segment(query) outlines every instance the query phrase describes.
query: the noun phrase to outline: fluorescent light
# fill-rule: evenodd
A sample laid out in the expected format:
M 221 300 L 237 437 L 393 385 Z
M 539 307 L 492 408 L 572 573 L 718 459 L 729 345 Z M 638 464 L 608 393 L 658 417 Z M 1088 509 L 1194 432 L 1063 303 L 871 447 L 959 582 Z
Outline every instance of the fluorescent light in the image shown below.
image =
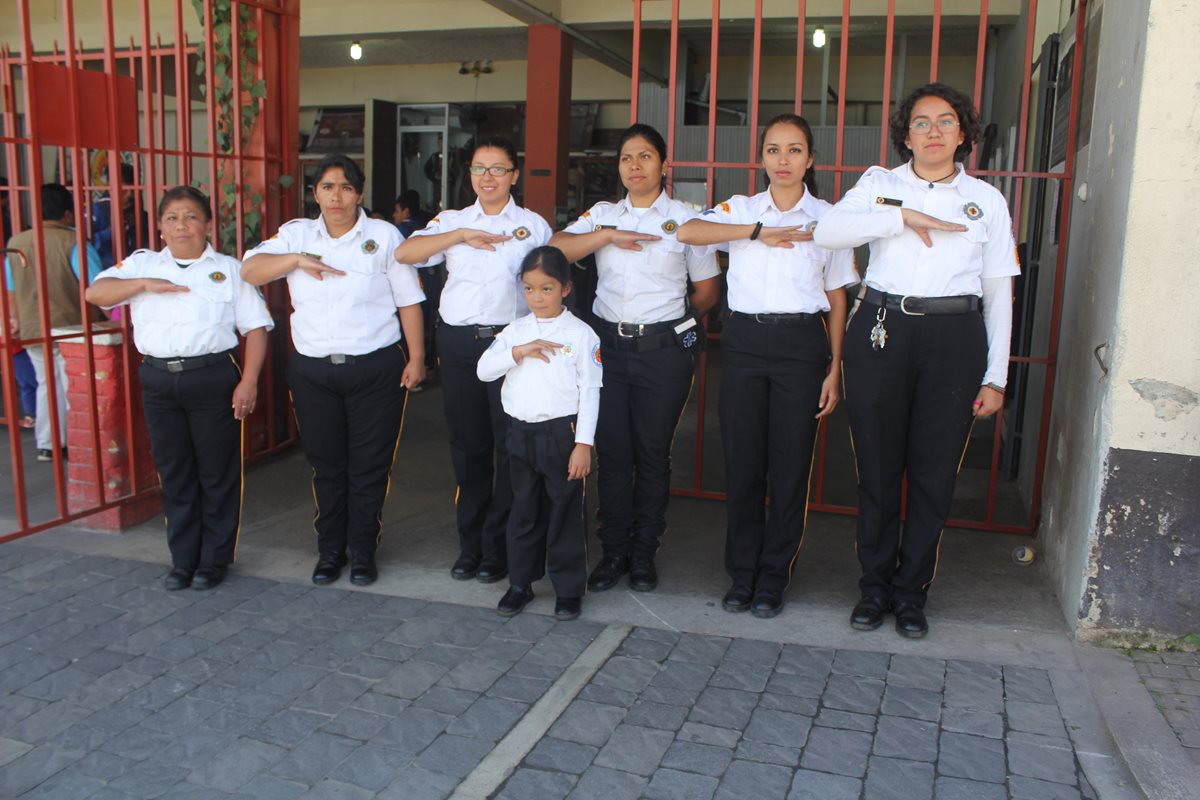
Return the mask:
M 826 42 L 826 34 L 823 27 L 818 27 L 813 31 L 812 43 L 814 47 L 821 48 L 825 46 Z
M 361 59 L 363 54 L 363 50 L 361 45 L 357 40 L 350 45 L 350 55 L 351 59 L 357 61 Z

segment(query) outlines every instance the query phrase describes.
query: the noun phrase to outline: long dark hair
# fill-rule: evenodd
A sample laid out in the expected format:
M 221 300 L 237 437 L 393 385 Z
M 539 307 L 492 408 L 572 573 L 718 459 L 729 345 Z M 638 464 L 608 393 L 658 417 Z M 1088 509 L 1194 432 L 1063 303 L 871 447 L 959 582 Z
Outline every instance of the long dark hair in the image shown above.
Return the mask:
M 759 153 L 761 160 L 766 135 L 770 128 L 776 125 L 786 124 L 799 128 L 805 136 L 810 154 L 814 160 L 813 166 L 806 169 L 803 179 L 804 186 L 813 197 L 818 196 L 815 172 L 815 160 L 816 152 L 813 146 L 813 135 L 809 124 L 806 119 L 793 113 L 784 113 L 773 118 L 766 123 L 760 136 Z
M 889 130 L 893 146 L 902 159 L 909 160 L 914 155 L 904 142 L 910 135 L 909 127 L 914 106 L 921 99 L 928 96 L 934 96 L 943 99 L 952 107 L 958 118 L 960 131 L 963 136 L 963 142 L 955 149 L 955 160 L 962 162 L 972 152 L 974 143 L 981 138 L 982 126 L 977 112 L 971 99 L 951 86 L 940 83 L 929 83 L 917 88 L 905 98 L 890 120 Z

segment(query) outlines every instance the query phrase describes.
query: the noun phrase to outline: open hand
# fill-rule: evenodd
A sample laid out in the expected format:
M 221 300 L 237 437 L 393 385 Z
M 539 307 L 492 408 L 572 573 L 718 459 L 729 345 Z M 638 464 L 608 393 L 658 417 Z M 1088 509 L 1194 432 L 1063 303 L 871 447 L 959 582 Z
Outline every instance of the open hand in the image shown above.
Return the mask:
M 640 243 L 645 242 L 660 241 L 662 237 L 655 235 L 622 230 L 611 230 L 609 242 L 614 245 L 622 249 L 633 251 L 640 251 L 643 249 Z
M 935 230 L 949 232 L 964 232 L 968 230 L 967 226 L 961 224 L 948 222 L 909 208 L 901 208 L 902 217 L 905 225 L 917 233 L 917 234 L 928 248 L 934 246 L 928 231 Z
M 484 231 L 473 229 L 461 229 L 464 243 L 474 248 L 489 251 L 495 251 L 495 245 L 513 238 L 508 235 L 495 234 Z
M 799 226 L 785 226 L 781 227 L 763 227 L 757 240 L 769 246 L 785 248 L 792 248 L 796 242 L 805 242 L 814 240 L 812 230 Z
M 563 345 L 545 340 L 538 339 L 525 344 L 512 347 L 513 360 L 519 364 L 525 357 L 533 357 L 550 364 L 550 357 L 554 355 L 557 350 L 561 349 Z
M 345 276 L 345 272 L 329 266 L 319 260 L 304 254 L 299 254 L 297 268 L 302 270 L 320 282 L 326 275 L 339 276 Z
M 188 287 L 179 285 L 167 280 L 152 278 L 146 278 L 143 284 L 143 291 L 155 294 L 183 293 L 189 291 Z

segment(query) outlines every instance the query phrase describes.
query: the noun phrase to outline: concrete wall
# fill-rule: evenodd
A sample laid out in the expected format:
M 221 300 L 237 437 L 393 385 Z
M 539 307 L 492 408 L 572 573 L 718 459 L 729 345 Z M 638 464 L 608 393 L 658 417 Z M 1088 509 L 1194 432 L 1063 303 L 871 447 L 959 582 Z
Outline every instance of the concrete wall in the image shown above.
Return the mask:
M 1200 25 L 1200 5 L 1176 0 L 1109 0 L 1091 9 L 1104 15 L 1091 144 L 1079 152 L 1059 362 L 1040 538 L 1067 617 L 1077 621 L 1084 638 L 1117 629 L 1139 629 L 1177 635 L 1200 629 L 1194 600 L 1200 588 L 1197 529 L 1200 510 L 1196 464 L 1200 451 L 1200 412 L 1195 409 L 1200 382 L 1200 333 L 1196 325 L 1200 286 L 1185 277 L 1200 243 L 1200 229 L 1191 213 L 1200 172 L 1200 84 L 1179 77 L 1200 74 L 1200 57 L 1192 40 Z

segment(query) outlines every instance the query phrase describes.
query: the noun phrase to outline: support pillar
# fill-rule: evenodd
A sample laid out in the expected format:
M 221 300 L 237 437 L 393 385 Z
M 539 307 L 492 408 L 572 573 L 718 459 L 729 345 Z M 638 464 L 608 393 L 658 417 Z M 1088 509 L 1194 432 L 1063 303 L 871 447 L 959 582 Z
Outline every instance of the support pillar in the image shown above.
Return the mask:
M 558 227 L 557 210 L 567 205 L 567 174 L 569 155 L 570 112 L 572 69 L 572 39 L 553 25 L 529 25 L 528 30 L 528 64 L 526 104 L 524 182 L 524 201 L 527 208 L 540 214 L 554 227 Z

